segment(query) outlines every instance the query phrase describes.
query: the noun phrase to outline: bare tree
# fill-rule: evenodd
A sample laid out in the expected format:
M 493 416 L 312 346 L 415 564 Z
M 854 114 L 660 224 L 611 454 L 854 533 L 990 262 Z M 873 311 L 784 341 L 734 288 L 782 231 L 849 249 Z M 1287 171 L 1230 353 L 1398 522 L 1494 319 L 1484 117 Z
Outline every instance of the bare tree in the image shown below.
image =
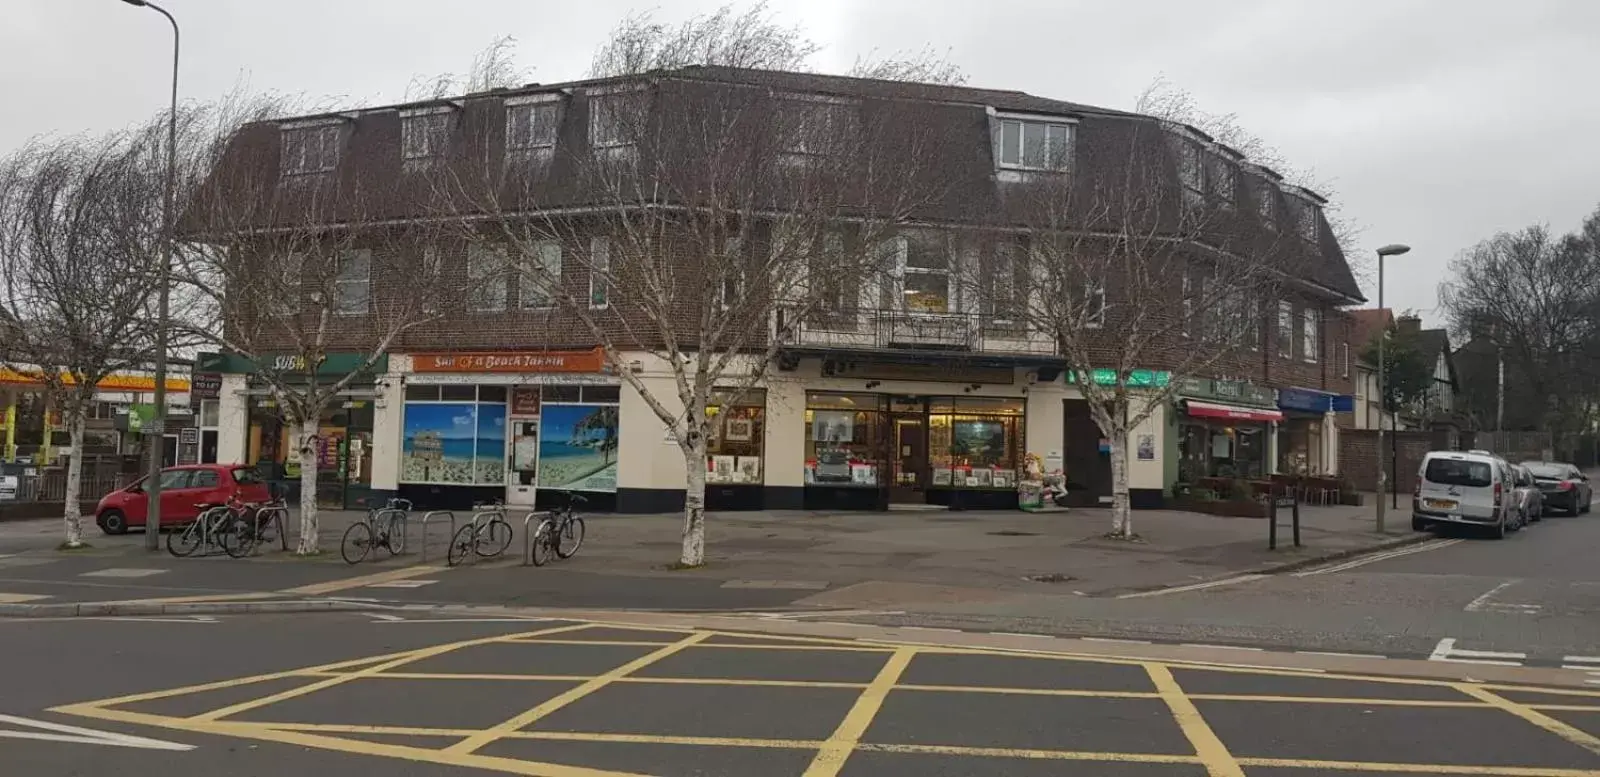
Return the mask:
M 951 60 L 948 51 L 941 53 L 929 46 L 920 50 L 898 52 L 886 58 L 878 58 L 875 51 L 869 56 L 858 57 L 846 74 L 853 77 L 930 84 L 958 86 L 966 84 L 968 79 L 965 71 Z
M 111 374 L 148 362 L 155 323 L 148 310 L 152 295 L 155 248 L 159 245 L 161 166 L 157 135 L 147 127 L 110 136 L 31 141 L 0 162 L 0 365 L 40 378 L 51 405 L 60 413 L 70 433 L 64 512 L 64 548 L 83 545 L 80 508 L 86 422 L 101 382 Z
M 516 61 L 517 38 L 508 35 L 497 38 L 475 56 L 465 73 L 444 73 L 428 78 L 414 78 L 406 89 L 406 100 L 440 99 L 454 95 L 483 92 L 498 88 L 512 88 L 531 80 L 531 71 L 518 65 Z
M 733 5 L 724 5 L 714 12 L 695 16 L 674 27 L 658 21 L 652 12 L 632 14 L 620 22 L 594 56 L 589 75 L 597 78 L 644 73 L 655 70 L 672 70 L 692 65 L 707 65 L 774 70 L 799 71 L 808 69 L 810 59 L 821 48 L 808 38 L 801 27 L 782 25 L 762 1 L 741 12 L 736 11 Z
M 1152 121 L 1132 120 L 1128 140 L 1081 150 L 1070 178 L 1045 174 L 1017 183 L 1003 218 L 1022 230 L 990 248 L 986 261 L 967 276 L 993 317 L 1021 324 L 1052 337 L 1072 383 L 1081 393 L 1097 426 L 1109 442 L 1112 474 L 1112 537 L 1133 538 L 1127 465 L 1130 431 L 1164 411 L 1188 379 L 1236 368 L 1248 352 L 1262 347 L 1263 306 L 1292 276 L 1291 253 L 1275 231 L 1243 229 L 1239 205 L 1228 205 L 1239 179 L 1225 191 L 1192 191 L 1175 180 L 1165 161 L 1169 145 L 1173 157 L 1207 153 L 1178 129 Z M 1210 156 L 1196 156 L 1194 164 L 1207 164 Z
M 348 174 L 335 163 L 346 126 L 338 116 L 287 128 L 261 118 L 277 113 L 278 103 L 244 103 L 194 137 L 175 270 L 176 283 L 193 301 L 182 328 L 194 340 L 246 359 L 294 436 L 300 483 L 300 554 L 319 553 L 317 493 L 319 420 L 358 376 L 368 373 L 403 333 L 442 316 L 459 297 L 461 283 L 441 271 L 432 228 L 415 223 L 393 224 L 388 217 L 420 207 L 357 166 Z M 342 374 L 324 374 L 320 368 L 332 353 L 359 353 L 358 365 Z

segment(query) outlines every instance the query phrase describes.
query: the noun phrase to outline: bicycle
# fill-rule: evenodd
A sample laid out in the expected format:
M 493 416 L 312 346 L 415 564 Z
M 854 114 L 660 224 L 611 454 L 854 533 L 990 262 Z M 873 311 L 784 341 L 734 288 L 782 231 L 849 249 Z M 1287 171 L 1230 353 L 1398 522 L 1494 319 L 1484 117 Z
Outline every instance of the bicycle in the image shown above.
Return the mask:
M 346 562 L 353 565 L 365 559 L 374 547 L 383 547 L 393 556 L 403 552 L 405 543 L 405 522 L 413 505 L 410 500 L 391 497 L 383 508 L 370 510 L 366 517 L 348 527 L 341 541 L 341 555 Z
M 263 504 L 242 503 L 235 494 L 228 506 L 233 517 L 233 524 L 228 532 L 222 535 L 224 551 L 232 558 L 241 558 L 250 554 L 258 543 L 269 543 L 278 538 L 271 530 L 275 524 L 280 532 L 284 530 L 281 520 L 263 519 L 267 515 L 281 516 L 287 514 L 286 502 L 281 497 Z M 233 541 L 227 540 L 231 534 Z
M 560 559 L 569 559 L 578 552 L 586 533 L 586 525 L 583 518 L 574 514 L 573 503 L 588 503 L 585 498 L 575 493 L 569 495 L 569 503 L 550 512 L 550 516 L 541 521 L 535 529 L 529 551 L 530 559 L 535 566 L 542 566 L 549 561 L 549 554 L 552 550 Z
M 456 566 L 470 555 L 486 558 L 498 556 L 505 551 L 512 541 L 512 528 L 505 518 L 504 504 L 498 501 L 490 504 L 475 504 L 473 509 L 477 511 L 470 522 L 461 527 L 452 538 L 447 554 L 447 566 Z M 487 516 L 487 521 L 482 520 Z
M 191 556 L 203 546 L 219 548 L 236 558 L 248 551 L 240 552 L 237 534 L 234 530 L 236 524 L 241 521 L 245 506 L 235 493 L 222 505 L 196 504 L 202 512 L 182 531 L 168 534 L 166 540 L 167 549 L 171 555 L 181 558 Z

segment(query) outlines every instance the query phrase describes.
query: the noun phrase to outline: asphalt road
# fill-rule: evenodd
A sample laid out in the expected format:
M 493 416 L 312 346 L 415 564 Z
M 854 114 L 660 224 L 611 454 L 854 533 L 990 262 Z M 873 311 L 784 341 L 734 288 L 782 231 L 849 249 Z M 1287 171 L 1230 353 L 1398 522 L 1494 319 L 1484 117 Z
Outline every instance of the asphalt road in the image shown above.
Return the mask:
M 1504 685 L 1178 663 L 1150 660 L 1006 654 L 970 648 L 716 632 L 695 627 L 619 627 L 572 621 L 417 620 L 332 615 L 149 620 L 0 621 L 0 761 L 12 773 L 43 777 L 83 774 L 149 775 L 455 775 L 504 773 L 558 777 L 827 777 L 1028 777 L 1035 775 L 1322 777 L 1382 773 L 1600 777 L 1600 689 L 1555 692 Z
M 1447 532 L 1426 543 L 1289 574 L 1235 580 L 1213 587 L 1137 598 L 1109 599 L 1056 596 L 971 605 L 932 605 L 912 615 L 865 615 L 855 619 L 884 624 L 911 624 L 978 630 L 1012 631 L 1378 654 L 1396 657 L 1439 657 L 1513 662 L 1531 665 L 1561 665 L 1570 656 L 1595 658 L 1600 649 L 1600 513 L 1575 517 L 1555 516 L 1499 542 L 1463 532 Z

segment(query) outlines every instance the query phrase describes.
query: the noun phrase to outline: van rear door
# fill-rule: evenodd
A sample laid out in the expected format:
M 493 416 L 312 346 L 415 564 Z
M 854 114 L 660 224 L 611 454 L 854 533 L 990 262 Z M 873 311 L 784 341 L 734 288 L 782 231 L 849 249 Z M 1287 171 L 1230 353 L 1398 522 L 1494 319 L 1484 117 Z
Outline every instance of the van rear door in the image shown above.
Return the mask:
M 1432 456 L 1424 464 L 1419 495 L 1424 509 L 1454 514 L 1464 513 L 1486 518 L 1494 517 L 1493 488 L 1495 480 L 1495 466 L 1488 461 L 1464 456 Z

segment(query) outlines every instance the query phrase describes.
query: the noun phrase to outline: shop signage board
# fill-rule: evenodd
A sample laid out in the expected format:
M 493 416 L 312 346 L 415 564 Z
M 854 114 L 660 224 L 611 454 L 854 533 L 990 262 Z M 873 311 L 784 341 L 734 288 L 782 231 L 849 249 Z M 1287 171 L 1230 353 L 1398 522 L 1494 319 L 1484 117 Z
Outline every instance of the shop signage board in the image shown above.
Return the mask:
M 1276 406 L 1277 400 L 1274 390 L 1246 382 L 1193 378 L 1187 378 L 1181 383 L 1178 394 L 1182 396 L 1214 400 L 1225 403 L 1264 406 Z
M 976 383 L 990 385 L 1009 385 L 1015 382 L 1014 370 L 1010 367 L 989 367 L 932 363 L 916 363 L 828 360 L 823 363 L 822 376 L 826 377 L 871 380 L 893 380 L 953 383 Z
M 306 376 L 312 373 L 310 360 L 300 354 L 266 354 L 254 360 L 239 354 L 225 353 L 202 353 L 197 356 L 195 368 L 197 372 L 230 374 L 254 374 L 268 372 L 294 376 Z M 319 377 L 339 378 L 362 369 L 371 355 L 363 352 L 335 352 L 326 354 L 315 364 L 315 374 Z M 379 356 L 367 371 L 373 373 L 385 372 L 388 368 L 388 355 Z
M 1130 387 L 1143 388 L 1163 388 L 1169 385 L 1171 378 L 1170 372 L 1140 369 L 1127 372 L 1126 385 Z M 1096 385 L 1105 386 L 1115 386 L 1118 382 L 1118 374 L 1116 370 L 1107 368 L 1097 368 L 1090 371 L 1090 381 Z M 1076 373 L 1068 370 L 1066 378 L 1068 384 L 1076 383 Z
M 1278 393 L 1278 406 L 1283 409 L 1317 413 L 1354 411 L 1353 397 L 1349 395 L 1341 395 L 1306 389 L 1281 389 Z
M 222 376 L 218 373 L 195 373 L 191 381 L 191 397 L 195 399 L 214 399 L 220 396 L 222 384 Z
M 419 353 L 412 356 L 412 371 L 419 373 L 520 373 L 603 372 L 606 366 L 603 350 L 597 349 L 581 351 L 472 352 Z

